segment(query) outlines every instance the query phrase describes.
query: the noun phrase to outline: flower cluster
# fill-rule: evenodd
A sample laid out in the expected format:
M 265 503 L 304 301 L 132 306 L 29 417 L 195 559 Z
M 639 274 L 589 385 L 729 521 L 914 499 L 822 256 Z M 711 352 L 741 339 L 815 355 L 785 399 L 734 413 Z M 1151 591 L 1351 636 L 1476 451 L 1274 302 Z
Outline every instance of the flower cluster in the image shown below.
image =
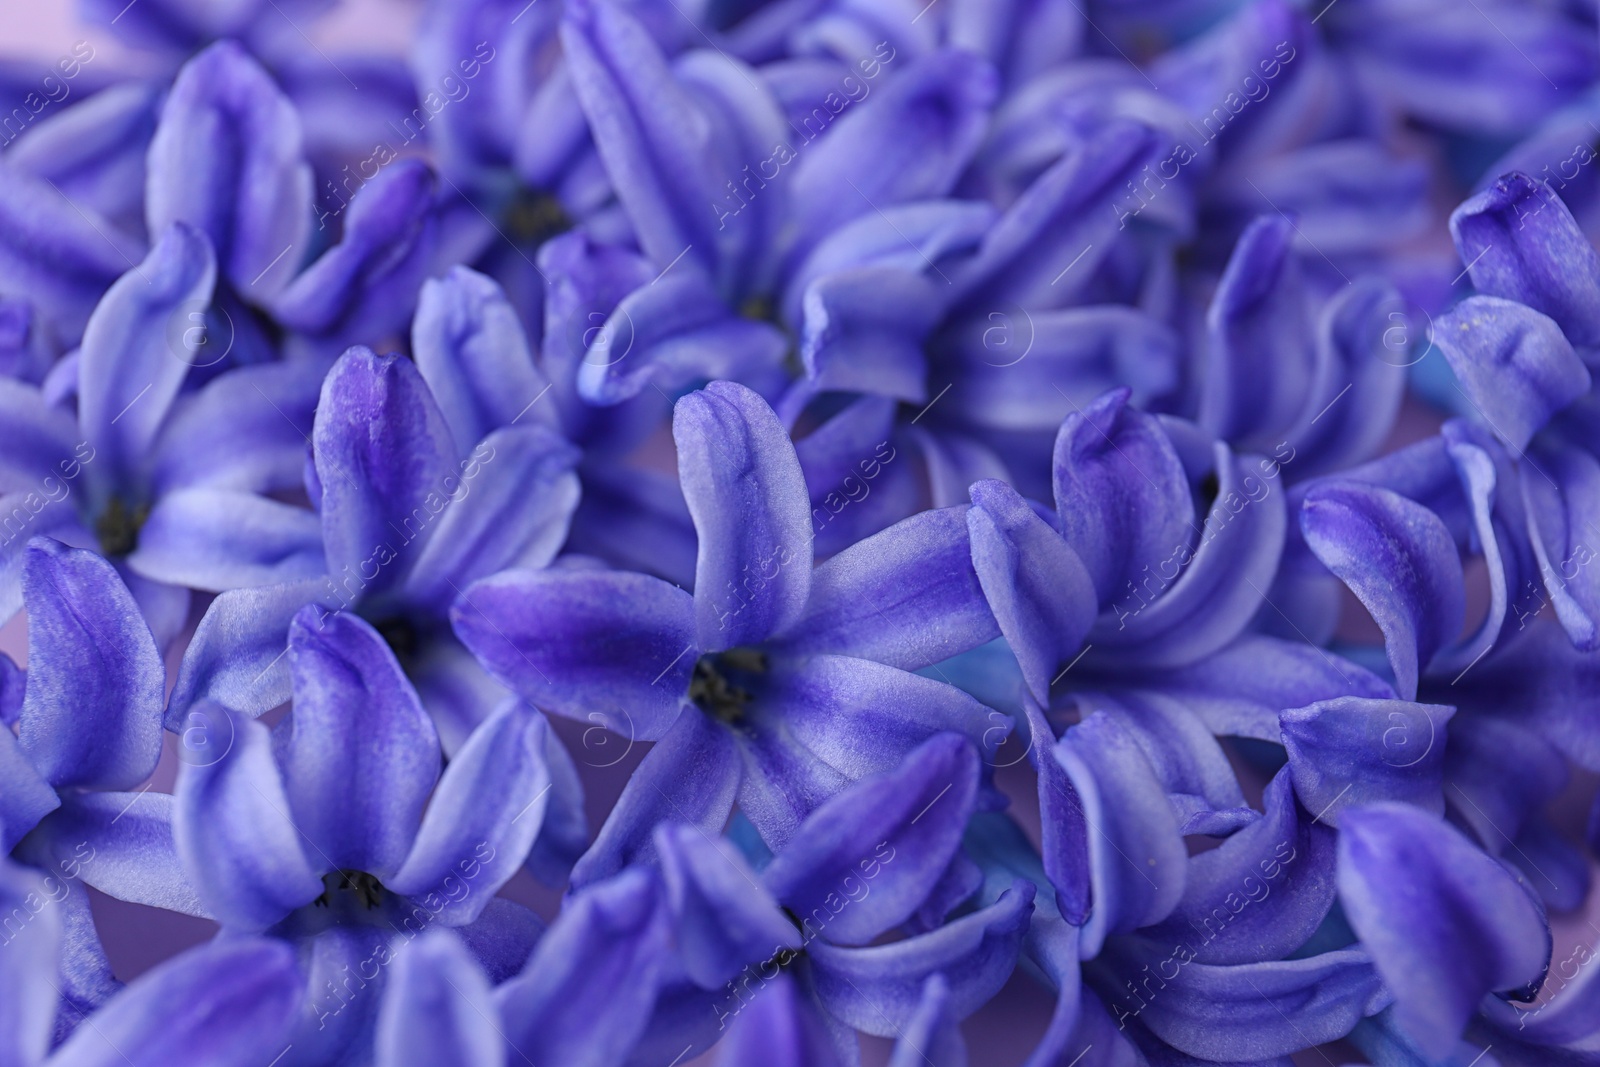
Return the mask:
M 723 1067 L 1240 1065 L 1351 1061 L 1404 1066 L 1600 1064 L 1600 995 L 1592 904 L 1600 744 L 1600 29 L 1592 5 L 1539 0 L 427 0 L 408 55 L 328 53 L 306 34 L 337 0 L 81 0 L 100 42 L 0 68 L 0 612 L 13 658 L 0 657 L 0 1065 Z M 140 972 L 101 936 L 141 908 L 177 913 L 215 932 Z

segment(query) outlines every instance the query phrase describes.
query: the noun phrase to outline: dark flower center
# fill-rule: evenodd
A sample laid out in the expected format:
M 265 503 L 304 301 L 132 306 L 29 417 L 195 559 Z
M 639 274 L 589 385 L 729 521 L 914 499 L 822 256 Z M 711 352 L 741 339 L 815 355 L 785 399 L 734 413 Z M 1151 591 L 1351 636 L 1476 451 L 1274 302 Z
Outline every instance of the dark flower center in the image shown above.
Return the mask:
M 344 891 L 354 893 L 359 901 L 369 910 L 377 907 L 383 899 L 383 886 L 378 878 L 366 872 L 358 870 L 340 870 L 323 875 L 324 891 L 312 902 L 319 907 L 331 907 L 334 893 Z
M 1211 471 L 1204 475 L 1200 480 L 1197 487 L 1198 505 L 1197 512 L 1203 520 L 1210 512 L 1220 492 L 1220 480 L 1216 471 Z
M 405 664 L 414 658 L 421 646 L 421 636 L 415 626 L 408 620 L 402 617 L 396 616 L 372 622 L 373 627 L 394 653 L 397 660 Z
M 118 497 L 113 496 L 95 522 L 95 531 L 103 554 L 108 557 L 119 557 L 129 555 L 137 546 L 139 533 L 149 514 L 148 504 L 131 509 Z
M 766 673 L 768 666 L 766 654 L 757 648 L 734 648 L 723 652 L 703 655 L 695 663 L 688 693 L 689 699 L 708 714 L 730 725 L 742 721 L 751 702 L 760 676 Z
M 536 246 L 573 228 L 573 221 L 557 198 L 541 191 L 524 189 L 519 192 L 506 209 L 505 222 L 513 238 L 520 243 Z
M 743 317 L 750 320 L 775 325 L 782 325 L 778 322 L 776 304 L 769 296 L 758 294 L 747 297 L 739 307 L 739 314 Z

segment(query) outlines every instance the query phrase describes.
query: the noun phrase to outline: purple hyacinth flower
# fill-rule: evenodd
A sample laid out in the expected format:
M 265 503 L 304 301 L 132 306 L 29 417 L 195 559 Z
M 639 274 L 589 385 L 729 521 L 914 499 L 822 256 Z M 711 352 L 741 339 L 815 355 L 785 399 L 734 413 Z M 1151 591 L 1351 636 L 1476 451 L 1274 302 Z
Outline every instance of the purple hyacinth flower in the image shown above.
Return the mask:
M 646 575 L 602 570 L 507 572 L 469 587 L 451 612 L 457 634 L 493 675 L 531 702 L 556 714 L 591 721 L 630 738 L 657 741 L 574 878 L 580 885 L 649 855 L 651 826 L 665 816 L 720 830 L 736 801 L 771 844 L 782 844 L 811 809 L 855 778 L 893 767 L 905 751 L 938 730 L 953 729 L 982 739 L 987 712 L 976 701 L 949 686 L 909 673 L 990 640 L 996 632 L 970 567 L 964 518 L 956 508 L 907 520 L 814 568 L 806 492 L 793 445 L 770 407 L 744 386 L 721 381 L 679 400 L 675 420 L 681 479 L 700 540 L 694 594 Z

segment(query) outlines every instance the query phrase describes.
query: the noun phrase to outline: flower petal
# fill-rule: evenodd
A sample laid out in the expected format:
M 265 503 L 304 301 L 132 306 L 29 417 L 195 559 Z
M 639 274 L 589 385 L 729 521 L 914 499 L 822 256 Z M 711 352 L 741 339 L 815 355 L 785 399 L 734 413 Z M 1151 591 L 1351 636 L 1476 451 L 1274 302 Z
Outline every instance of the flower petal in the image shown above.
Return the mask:
M 950 48 L 919 59 L 900 72 L 868 100 L 838 119 L 812 150 L 801 156 L 791 185 L 796 222 L 803 247 L 846 222 L 891 205 L 943 196 L 951 189 L 981 141 L 999 84 L 992 66 L 971 53 Z
M 146 220 L 150 233 L 163 233 L 174 220 L 190 223 L 210 238 L 221 272 L 247 301 L 260 305 L 285 286 L 307 252 L 313 179 L 310 167 L 302 158 L 300 121 L 292 105 L 261 66 L 235 41 L 220 41 L 193 58 L 181 70 L 168 95 L 149 151 Z
M 1455 639 L 1463 626 L 1465 594 L 1461 565 L 1453 539 L 1435 513 L 1391 490 L 1352 483 L 1331 482 L 1318 485 L 1307 494 L 1300 513 L 1300 527 L 1313 553 L 1355 594 L 1382 629 L 1399 696 L 1408 700 L 1415 698 L 1419 674 L 1439 650 Z
M 180 397 L 155 444 L 151 470 L 152 489 L 156 497 L 181 488 L 206 486 L 261 492 L 299 488 L 303 483 L 313 418 L 322 383 L 316 374 L 297 364 L 275 363 L 229 369 L 197 391 Z
M 423 284 L 411 332 L 413 356 L 459 446 L 465 449 L 484 438 L 491 430 L 511 425 L 526 416 L 532 423 L 555 426 L 555 402 L 533 406 L 551 385 L 534 361 L 525 332 L 516 311 L 497 281 L 457 264 L 442 278 L 431 279 Z
M 542 715 L 516 701 L 512 701 L 477 729 L 453 759 L 440 780 L 402 868 L 388 881 L 396 891 L 411 896 L 444 893 L 447 901 L 437 913 L 440 920 L 450 925 L 463 925 L 476 919 L 504 882 L 521 866 L 542 824 L 552 779 L 543 756 L 549 728 Z M 458 901 L 450 890 L 464 882 L 468 891 Z
M 340 240 L 298 275 L 273 301 L 273 314 L 285 327 L 317 337 L 317 349 L 335 352 L 351 344 L 377 343 L 401 331 L 410 323 L 418 292 L 432 265 L 436 238 L 437 177 L 425 162 L 414 158 L 393 162 L 359 190 L 353 199 Z
M 196 488 L 172 492 L 157 500 L 140 531 L 138 545 L 128 558 L 128 566 L 150 580 L 209 591 L 297 582 L 325 575 L 322 526 L 315 512 L 251 493 L 228 489 Z
M 79 440 L 77 429 L 71 416 L 48 404 L 37 388 L 7 377 L 0 377 L 0 492 L 23 491 L 37 492 L 45 478 L 71 470 L 81 470 L 81 463 L 74 463 L 74 442 Z M 94 457 L 94 448 L 85 442 L 77 447 L 90 457 Z
M 1167 1044 L 1188 1055 L 1211 1061 L 1261 1062 L 1343 1037 L 1365 1016 L 1377 1012 L 1390 1001 L 1366 953 L 1357 948 L 1334 951 L 1301 959 L 1220 966 L 1187 961 L 1188 950 L 1138 938 L 1119 938 L 1109 943 L 1102 961 L 1087 971 L 1121 1028 L 1135 1019 Z M 1176 966 L 1177 976 L 1141 997 L 1133 984 L 1151 972 L 1164 976 Z
M 1451 1052 L 1479 1001 L 1490 992 L 1514 990 L 1539 982 L 1550 960 L 1550 934 L 1539 904 L 1515 876 L 1436 816 L 1406 804 L 1384 803 L 1344 812 L 1339 833 L 1339 892 L 1347 917 L 1396 1000 L 1396 1022 L 1427 1056 L 1440 1058 Z
M 712 207 L 718 199 L 716 184 L 708 169 L 712 140 L 711 126 L 674 75 L 658 47 L 634 18 L 615 5 L 584 0 L 567 5 L 561 35 L 564 53 L 599 152 L 637 231 L 640 246 L 661 267 L 685 255 L 690 267 L 708 268 L 716 262 L 717 241 Z
M 529 1063 L 600 1067 L 623 1061 L 644 1030 L 656 998 L 660 970 L 667 946 L 668 922 L 658 882 L 646 871 L 634 870 L 575 895 L 540 942 L 524 971 L 495 990 L 508 1045 Z
M 624 572 L 558 570 L 541 572 L 506 572 L 480 581 L 467 590 L 451 611 L 456 634 L 493 676 L 539 708 L 582 721 L 594 722 L 631 739 L 653 740 L 662 736 L 682 710 L 696 656 L 690 595 L 658 579 Z
M 1288 773 L 1280 771 L 1268 786 L 1264 798 L 1265 815 L 1225 839 L 1218 848 L 1189 857 L 1183 899 L 1164 921 L 1139 933 L 1158 943 L 1183 947 L 1188 958 L 1207 964 L 1238 964 L 1280 959 L 1300 948 L 1318 929 L 1335 898 L 1335 833 L 1298 808 Z
M 1194 504 L 1182 462 L 1156 419 L 1128 407 L 1128 389 L 1112 391 L 1063 422 L 1055 444 L 1054 485 L 1057 511 L 1065 539 L 1087 567 L 1101 605 L 1123 598 L 1145 567 L 1158 567 L 1193 541 Z
M 49 1059 L 53 1067 L 156 1067 L 161 1064 L 176 1067 L 246 1067 L 257 1062 L 265 1049 L 284 1045 L 304 988 L 292 948 L 280 941 L 252 938 L 216 939 L 164 962 L 131 983 L 127 989 L 94 1014 L 92 1025 L 83 1026 Z
M 132 793 L 98 793 L 75 796 L 38 831 L 58 869 L 117 899 L 203 918 L 210 917 L 188 879 L 176 849 L 173 830 L 175 803 L 172 796 L 147 789 Z
M 660 824 L 654 835 L 654 851 L 660 862 L 676 931 L 676 941 L 685 972 L 701 987 L 712 991 L 729 984 L 746 968 L 773 958 L 783 950 L 798 951 L 803 945 L 799 934 L 737 850 L 723 838 L 712 836 L 700 827 L 671 822 Z
M 1557 412 L 1590 390 L 1591 374 L 1553 319 L 1523 305 L 1496 297 L 1476 296 L 1464 300 L 1434 321 L 1431 337 L 1447 360 L 1469 405 L 1514 452 L 1521 453 L 1535 434 Z
M 977 647 L 996 637 L 997 630 L 973 566 L 965 506 L 922 511 L 862 540 L 829 559 L 815 570 L 804 613 L 780 639 L 783 646 L 801 654 L 832 653 L 868 659 L 906 670 L 916 670 Z
M 1455 209 L 1450 218 L 1450 230 L 1477 292 L 1526 305 L 1554 320 L 1573 344 L 1589 347 L 1600 345 L 1600 258 L 1560 197 L 1547 183 L 1518 172 L 1507 173 Z
M 208 725 L 191 724 L 182 734 L 183 760 L 175 791 L 174 838 L 186 871 L 204 907 L 225 926 L 262 931 L 323 892 L 322 882 L 307 860 L 289 812 L 289 802 L 271 750 L 271 738 L 265 725 L 238 717 L 214 705 L 195 710 L 208 716 Z
M 328 578 L 295 583 L 229 591 L 213 599 L 183 655 L 167 706 L 165 726 L 176 730 L 192 707 L 210 701 L 253 717 L 285 703 L 291 696 L 291 681 L 286 657 L 288 629 L 293 616 L 309 603 L 333 605 L 338 597 Z
M 1442 784 L 1445 756 L 1445 732 L 1455 708 L 1402 701 L 1344 697 L 1282 712 L 1279 718 L 1297 796 L 1317 818 L 1337 827 L 1343 809 L 1377 801 L 1404 801 L 1441 816 L 1445 810 Z
M 817 1017 L 815 1008 L 788 973 L 779 971 L 772 980 L 764 983 L 748 1005 L 742 1005 L 726 1026 L 726 1036 L 720 1041 L 715 1064 L 720 1067 L 843 1067 L 824 1022 Z M 719 1012 L 719 1019 L 729 1013 Z
M 505 1042 L 499 1033 L 489 980 L 454 933 L 437 927 L 426 932 L 395 956 L 392 970 L 384 987 L 374 1038 L 374 1063 L 379 1067 L 498 1067 L 506 1061 Z
M 743 769 L 730 731 L 694 707 L 685 710 L 635 769 L 589 850 L 579 860 L 572 871 L 571 886 L 584 887 L 632 866 L 648 862 L 654 856 L 654 828 L 665 821 L 686 821 L 709 834 L 720 834 L 730 814 L 740 786 Z
M 1107 934 L 1124 933 L 1159 921 L 1168 915 L 1183 897 L 1187 855 L 1173 810 L 1145 755 L 1131 735 L 1102 711 L 1069 728 L 1053 752 L 1067 772 L 1092 833 L 1088 836 L 1093 906 L 1083 932 L 1083 956 L 1093 957 Z
M 936 931 L 893 943 L 861 948 L 846 948 L 815 942 L 808 946 L 818 999 L 832 1015 L 861 1031 L 879 1036 L 896 1036 L 912 1023 L 918 1012 L 923 986 L 931 974 L 942 973 L 951 988 L 946 1009 L 955 1019 L 965 1018 L 996 994 L 1012 972 L 1033 908 L 1034 886 L 1020 880 L 991 906 L 951 922 Z
M 673 418 L 683 492 L 700 538 L 695 585 L 695 614 L 699 648 L 708 652 L 761 642 L 796 621 L 804 611 L 811 586 L 812 559 L 809 499 L 796 454 L 786 430 L 759 394 L 733 382 L 717 382 L 678 400 Z
M 1081 559 L 1017 492 L 1003 482 L 987 479 L 971 486 L 974 506 L 967 516 L 974 565 L 993 613 L 1018 660 L 1033 697 L 1042 703 L 1048 703 L 1050 686 L 1058 666 L 1076 654 L 1098 613 L 1094 586 Z
M 401 867 L 417 830 L 427 798 L 439 777 L 441 755 L 436 731 L 390 649 L 368 623 L 346 612 L 319 619 L 319 609 L 310 605 L 296 615 L 289 629 L 288 644 L 294 707 L 278 756 L 295 826 L 317 856 L 333 868 L 365 871 L 385 881 Z
M 932 891 L 956 853 L 976 800 L 980 765 L 973 746 L 958 734 L 939 734 L 908 754 L 895 771 L 853 784 L 811 813 L 762 874 L 771 893 L 802 921 L 807 936 L 822 936 L 831 944 L 865 944 L 911 917 Z
M 161 720 L 166 671 L 149 628 L 114 568 L 97 554 L 43 538 L 30 542 L 24 573 L 24 594 L 29 616 L 29 673 L 17 737 L 42 776 L 54 786 L 106 790 L 134 788 L 154 771 L 161 749 Z
M 579 498 L 578 451 L 550 429 L 532 424 L 493 430 L 461 463 L 460 477 L 447 476 L 445 486 L 455 485 L 447 508 L 418 551 L 401 595 L 409 602 L 441 615 L 472 581 L 506 569 L 537 569 L 552 561 L 564 542 Z
M 0 732 L 0 849 L 7 853 L 47 815 L 58 808 L 61 802 L 55 791 L 39 774 L 11 731 L 8 727 Z
M 6 952 L 0 954 L 0 1062 L 26 1067 L 42 1063 L 49 1051 L 58 998 L 53 982 L 57 972 L 62 934 L 62 918 L 55 907 L 34 908 L 32 904 L 49 898 L 49 885 L 41 873 L 0 857 L 0 905 L 8 917 L 19 914 L 29 917 L 20 927 L 7 928 Z
M 335 364 L 324 382 L 313 435 L 315 467 L 321 487 L 320 510 L 330 573 L 356 575 L 363 596 L 374 596 L 400 580 L 396 557 L 431 521 L 450 492 L 445 478 L 458 450 L 414 363 L 399 356 L 376 357 L 369 349 L 352 348 Z
M 113 484 L 140 476 L 152 445 L 192 364 L 200 359 L 193 319 L 210 304 L 218 270 L 206 235 L 184 222 L 168 226 L 143 262 L 114 283 L 96 307 L 84 331 L 79 368 L 80 424 L 96 452 L 96 463 L 88 468 L 96 483 Z

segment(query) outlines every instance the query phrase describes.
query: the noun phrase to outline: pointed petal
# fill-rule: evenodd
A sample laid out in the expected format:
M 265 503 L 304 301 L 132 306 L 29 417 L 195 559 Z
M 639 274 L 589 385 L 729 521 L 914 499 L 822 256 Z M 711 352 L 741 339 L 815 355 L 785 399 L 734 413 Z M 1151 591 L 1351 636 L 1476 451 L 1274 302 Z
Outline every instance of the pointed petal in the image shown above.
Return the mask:
M 272 751 L 268 728 L 211 705 L 191 713 L 207 715 L 206 723 L 192 722 L 181 735 L 183 761 L 175 791 L 174 835 L 180 857 L 204 908 L 226 926 L 263 931 L 294 909 L 310 903 L 324 890 L 321 881 L 309 863 L 289 812 L 289 803 Z
M 1407 700 L 1415 698 L 1419 672 L 1427 667 L 1434 654 L 1457 636 L 1463 624 L 1465 594 L 1461 566 L 1453 538 L 1433 512 L 1390 490 L 1350 483 L 1322 483 L 1307 494 L 1300 513 L 1300 527 L 1312 551 L 1359 598 L 1383 632 L 1399 695 Z
M 1431 1057 L 1445 1057 L 1454 1046 L 1478 1003 L 1489 992 L 1515 990 L 1539 981 L 1549 963 L 1550 935 L 1539 905 L 1514 875 L 1438 818 L 1407 804 L 1383 803 L 1344 812 L 1339 834 L 1339 891 L 1347 917 L 1397 1001 L 1396 1020 L 1403 1032 Z
M 519 317 L 498 282 L 458 264 L 441 279 L 431 279 L 423 284 L 411 335 L 414 358 L 456 440 L 463 449 L 482 439 L 491 430 L 510 425 L 524 417 L 541 425 L 554 425 L 555 402 L 532 406 L 551 385 L 534 361 Z
M 747 967 L 765 962 L 783 950 L 798 951 L 803 945 L 799 934 L 740 854 L 727 840 L 712 836 L 700 827 L 672 822 L 657 827 L 653 845 L 661 866 L 675 927 L 678 950 L 687 975 L 700 986 L 710 991 L 729 984 Z
M 762 874 L 773 895 L 802 920 L 809 936 L 813 930 L 832 944 L 865 944 L 908 919 L 928 896 L 957 852 L 977 795 L 979 764 L 976 752 L 961 735 L 941 733 L 907 755 L 897 771 L 855 783 L 812 813 Z
M 577 861 L 570 883 L 575 887 L 587 886 L 631 866 L 648 862 L 654 855 L 653 831 L 665 821 L 686 821 L 709 834 L 720 834 L 731 812 L 741 782 L 742 768 L 731 732 L 696 708 L 688 708 L 638 765 L 588 851 Z
M 401 869 L 388 881 L 396 891 L 413 897 L 444 896 L 446 901 L 437 916 L 448 925 L 463 925 L 476 919 L 500 887 L 522 864 L 542 824 L 552 779 L 543 758 L 548 727 L 542 715 L 513 700 L 478 729 L 451 762 L 433 794 L 424 819 Z M 458 900 L 455 887 L 464 884 L 467 888 Z
M 1587 544 L 1593 532 L 1590 527 L 1600 505 L 1600 460 L 1586 450 L 1574 446 L 1535 450 L 1535 454 L 1524 457 L 1526 474 L 1521 480 L 1529 536 L 1550 603 L 1575 647 L 1585 650 L 1600 648 L 1600 569 L 1588 566 L 1595 552 Z
M 333 604 L 338 601 L 328 578 L 295 583 L 229 591 L 213 599 L 180 661 L 177 678 L 168 701 L 165 726 L 177 730 L 191 708 L 210 701 L 254 718 L 286 702 L 292 693 L 287 657 L 287 638 L 290 621 L 306 604 Z
M 353 348 L 337 362 L 324 382 L 313 435 L 316 470 L 322 487 L 320 506 L 329 573 L 359 575 L 363 596 L 373 596 L 399 581 L 396 555 L 432 522 L 449 490 L 444 480 L 457 451 L 446 424 L 413 362 L 398 356 L 377 357 L 368 349 Z
M 319 577 L 326 573 L 321 522 L 315 512 L 251 493 L 225 489 L 195 488 L 167 494 L 156 502 L 140 531 L 138 545 L 128 558 L 128 566 L 150 580 L 208 591 L 296 582 Z
M 298 612 L 289 629 L 288 658 L 293 685 L 293 714 L 279 756 L 292 817 L 309 850 L 333 868 L 361 870 L 387 881 L 401 866 L 417 830 L 425 803 L 439 776 L 441 755 L 436 731 L 390 649 L 368 623 L 347 612 L 320 619 L 316 606 Z
M 1280 720 L 1296 793 L 1304 805 L 1320 820 L 1337 827 L 1340 813 L 1346 808 L 1378 801 L 1404 801 L 1441 816 L 1444 811 L 1443 781 L 1446 729 L 1455 708 L 1409 702 L 1346 697 L 1281 712 Z
M 1515 171 L 1504 175 L 1455 209 L 1450 218 L 1450 230 L 1477 292 L 1526 305 L 1554 320 L 1574 345 L 1600 346 L 1600 258 L 1558 194 L 1546 183 Z
M 623 572 L 558 570 L 541 572 L 506 572 L 478 582 L 466 591 L 451 612 L 456 634 L 492 675 L 539 708 L 582 721 L 592 721 L 630 739 L 651 740 L 661 737 L 681 711 L 696 656 L 689 595 L 656 578 Z
M 1293 424 L 1308 400 L 1314 371 L 1314 337 L 1300 262 L 1292 250 L 1295 234 L 1288 216 L 1275 215 L 1256 218 L 1239 238 L 1206 315 L 1208 348 L 1202 373 L 1199 423 L 1220 438 L 1243 445 L 1270 447 Z
M 923 275 L 895 268 L 863 267 L 827 275 L 814 281 L 805 291 L 800 353 L 810 383 L 818 390 L 867 393 L 919 404 L 927 400 L 927 365 L 922 342 L 943 315 L 943 300 L 937 286 Z
M 411 320 L 419 291 L 433 262 L 436 239 L 437 177 L 425 162 L 415 158 L 394 161 L 360 189 L 353 198 L 340 241 L 299 274 L 273 301 L 273 314 L 285 327 L 318 338 L 318 348 L 337 351 L 350 344 L 379 343 L 404 330 Z
M 509 1046 L 531 1063 L 600 1067 L 622 1061 L 643 1032 L 656 997 L 659 972 L 667 945 L 667 920 L 658 883 L 651 874 L 636 869 L 574 896 L 539 944 L 523 972 L 494 991 Z
M 700 538 L 695 587 L 696 629 L 701 650 L 716 651 L 762 641 L 796 621 L 804 611 L 811 584 L 812 558 L 809 501 L 800 467 L 787 431 L 760 396 L 735 382 L 716 382 L 677 401 L 673 424 L 683 492 Z
M 879 1036 L 896 1036 L 916 1017 L 925 981 L 934 973 L 942 973 L 951 988 L 946 1010 L 956 1018 L 964 1018 L 988 1001 L 1001 987 L 1013 969 L 1033 908 L 1034 886 L 1020 880 L 991 906 L 950 923 L 933 932 L 885 945 L 862 948 L 845 948 L 814 942 L 806 950 L 813 963 L 817 995 L 828 1012 L 856 1029 Z
M 238 43 L 221 40 L 185 64 L 168 95 L 149 153 L 145 220 L 151 233 L 163 233 L 174 220 L 190 223 L 209 237 L 222 273 L 248 302 L 260 304 L 284 287 L 307 252 L 313 174 L 301 155 L 301 127 L 293 106 L 262 67 Z
M 158 1067 L 246 1067 L 258 1061 L 264 1049 L 283 1047 L 304 989 L 292 948 L 280 941 L 242 938 L 215 940 L 181 954 L 141 976 L 93 1016 L 93 1025 L 82 1026 L 51 1058 L 52 1067 Z
M 392 970 L 383 990 L 374 1039 L 374 1063 L 380 1067 L 498 1067 L 506 1061 L 505 1043 L 498 1030 L 490 982 L 455 933 L 439 927 L 426 931 L 404 951 L 396 953 Z
M 974 565 L 991 608 L 1017 658 L 1034 698 L 1047 704 L 1050 686 L 1058 666 L 1076 655 L 1098 612 L 1095 589 L 1082 560 L 1010 485 L 987 479 L 971 486 L 974 508 L 967 514 Z
M 139 476 L 158 432 L 197 353 L 205 332 L 193 329 L 194 317 L 209 306 L 216 280 L 216 264 L 206 235 L 183 222 L 167 226 L 145 260 L 111 286 L 88 321 L 81 348 L 79 376 L 80 422 L 100 464 L 110 468 L 109 473 L 95 467 L 95 477 L 110 483 Z
M 713 206 L 719 198 L 708 168 L 713 135 L 708 121 L 675 77 L 660 50 L 634 18 L 615 5 L 585 1 L 567 5 L 561 35 L 564 53 L 601 157 L 639 236 L 640 247 L 661 267 L 682 255 L 703 269 L 717 262 Z
M 24 574 L 24 595 L 29 617 L 29 674 L 19 726 L 19 741 L 40 774 L 53 785 L 105 790 L 134 788 L 154 771 L 161 749 L 161 713 L 166 671 L 149 628 L 113 567 L 96 554 L 42 538 L 30 543 Z
M 964 506 L 923 511 L 845 549 L 816 569 L 803 616 L 791 626 L 781 643 L 799 653 L 833 653 L 863 658 L 907 670 L 919 669 L 969 650 L 992 639 L 998 633 L 973 567 Z
M 173 829 L 175 806 L 174 797 L 147 789 L 132 793 L 93 793 L 74 797 L 39 831 L 61 872 L 73 871 L 86 884 L 117 899 L 204 918 L 210 917 L 189 881 L 176 848 Z
M 1523 305 L 1496 297 L 1476 296 L 1467 298 L 1434 321 L 1431 336 L 1457 377 L 1470 408 L 1517 454 L 1524 450 L 1535 433 L 1557 412 L 1590 390 L 1591 374 L 1553 319 Z
M 1335 897 L 1335 833 L 1297 806 L 1288 773 L 1280 771 L 1268 786 L 1263 801 L 1265 815 L 1224 840 L 1218 848 L 1192 856 L 1188 862 L 1183 899 L 1164 921 L 1139 933 L 1158 943 L 1183 947 L 1187 956 L 1204 964 L 1240 964 L 1289 956 L 1316 932 Z
M 891 205 L 942 196 L 950 190 L 981 141 L 999 86 L 993 67 L 972 53 L 951 49 L 926 56 L 899 73 L 868 100 L 838 119 L 810 152 L 802 155 L 793 179 L 794 212 L 804 241 L 829 233 L 843 223 Z
M 506 569 L 536 569 L 551 563 L 564 542 L 581 492 L 575 469 L 581 454 L 556 433 L 536 424 L 497 429 L 482 440 L 460 464 L 460 476 L 448 475 L 443 483 L 450 503 L 418 552 L 403 592 L 407 601 L 441 614 L 475 580 Z
M 1125 389 L 1110 392 L 1063 423 L 1055 445 L 1054 483 L 1057 510 L 1065 539 L 1087 567 L 1101 605 L 1120 599 L 1145 567 L 1158 567 L 1193 540 L 1194 506 L 1184 468 L 1169 439 L 1156 420 L 1127 406 L 1129 392 Z
M 1146 757 L 1131 735 L 1104 713 L 1096 713 L 1068 730 L 1054 750 L 1054 756 L 1066 770 L 1092 833 L 1088 837 L 1092 884 L 1092 909 L 1083 934 L 1083 956 L 1092 957 L 1108 934 L 1122 933 L 1163 920 L 1183 897 L 1187 855 L 1172 808 Z

